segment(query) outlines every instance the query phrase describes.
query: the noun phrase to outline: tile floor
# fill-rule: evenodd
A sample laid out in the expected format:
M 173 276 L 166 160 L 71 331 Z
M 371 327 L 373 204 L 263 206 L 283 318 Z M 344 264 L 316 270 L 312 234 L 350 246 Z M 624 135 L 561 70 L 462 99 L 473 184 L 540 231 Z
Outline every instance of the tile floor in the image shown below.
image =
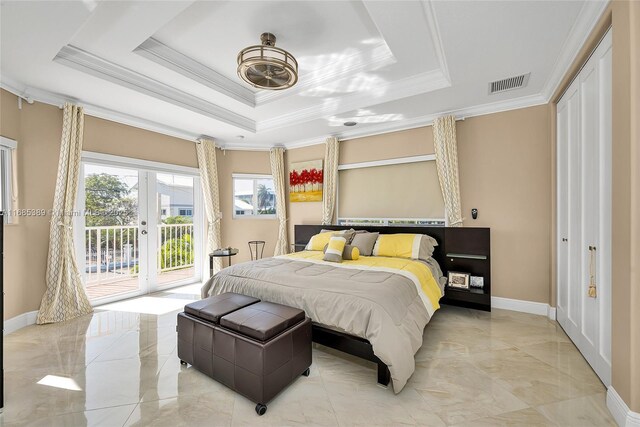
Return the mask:
M 314 347 L 311 377 L 299 379 L 270 403 L 266 416 L 257 417 L 253 404 L 191 368 L 181 367 L 176 355 L 175 316 L 183 304 L 198 297 L 199 287 L 191 285 L 122 304 L 64 324 L 27 327 L 5 337 L 6 404 L 0 423 L 6 426 L 135 426 L 322 425 L 521 426 L 615 426 L 614 422 L 606 407 L 604 387 L 558 325 L 542 317 L 500 310 L 489 313 L 444 306 L 426 327 L 423 346 L 416 355 L 416 371 L 400 395 L 377 386 L 374 365 L 323 347 Z

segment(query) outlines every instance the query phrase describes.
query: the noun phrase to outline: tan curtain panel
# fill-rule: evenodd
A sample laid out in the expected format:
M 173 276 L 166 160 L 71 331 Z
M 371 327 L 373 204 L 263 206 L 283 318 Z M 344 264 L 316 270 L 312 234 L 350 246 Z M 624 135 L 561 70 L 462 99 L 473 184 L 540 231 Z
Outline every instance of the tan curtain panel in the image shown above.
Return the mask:
M 444 201 L 446 217 L 448 222 L 448 226 L 455 227 L 462 226 L 463 219 L 462 219 L 459 183 L 456 129 L 455 116 L 445 116 L 436 119 L 433 125 L 434 143 L 437 169 L 439 181 Z
M 326 141 L 323 185 L 323 203 L 322 224 L 327 225 L 332 224 L 334 218 L 337 193 L 338 166 L 339 154 L 339 143 L 337 138 L 333 137 L 329 137 Z
M 270 161 L 271 171 L 274 182 L 276 202 L 276 213 L 279 224 L 278 233 L 278 239 L 275 246 L 274 256 L 282 255 L 289 253 L 289 249 L 287 231 L 287 217 L 285 193 L 285 180 L 284 157 L 284 148 L 271 148 L 270 153 Z
M 204 198 L 205 211 L 208 225 L 207 238 L 207 255 L 216 249 L 221 248 L 221 232 L 220 225 L 221 217 L 219 197 L 219 189 L 216 156 L 216 149 L 214 141 L 207 139 L 199 139 L 196 144 L 196 149 L 202 189 Z M 213 270 L 214 274 L 222 269 L 222 262 L 220 257 L 213 257 Z
M 66 321 L 92 312 L 93 310 L 85 292 L 75 255 L 72 220 L 77 194 L 83 138 L 83 129 L 84 117 L 82 108 L 68 103 L 64 105 L 61 145 L 51 221 L 46 274 L 46 288 L 37 317 L 37 323 L 42 324 Z

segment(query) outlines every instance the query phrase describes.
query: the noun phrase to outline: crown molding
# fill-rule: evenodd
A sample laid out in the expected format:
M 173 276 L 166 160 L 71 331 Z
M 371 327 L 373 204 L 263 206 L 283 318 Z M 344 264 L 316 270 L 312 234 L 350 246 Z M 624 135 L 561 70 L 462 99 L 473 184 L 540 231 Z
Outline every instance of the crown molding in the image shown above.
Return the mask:
M 255 121 L 221 107 L 138 73 L 110 62 L 73 46 L 68 45 L 63 47 L 53 60 L 59 63 L 96 77 L 109 81 L 166 102 L 215 119 L 250 132 L 255 133 L 256 129 Z
M 440 69 L 445 79 L 451 84 L 451 80 L 442 40 L 439 27 L 436 13 L 431 0 L 421 0 L 422 7 L 426 18 L 429 30 Z
M 204 85 L 220 93 L 236 100 L 250 107 L 255 107 L 256 103 L 256 96 L 253 91 L 193 59 L 179 52 L 157 40 L 151 37 L 138 46 L 133 52 L 157 64 L 174 71 L 188 78 Z
M 269 119 L 257 122 L 257 131 L 270 131 L 297 124 L 346 112 L 371 105 L 372 97 L 369 91 L 364 91 L 341 97 L 339 102 L 326 102 L 306 108 L 301 109 Z M 377 86 L 375 89 L 383 94 L 375 99 L 376 105 L 444 88 L 450 86 L 449 82 L 443 75 L 441 71 L 437 69 L 429 72 L 419 74 Z
M 264 152 L 264 151 L 268 152 L 271 148 L 277 146 L 275 145 L 266 146 L 262 145 L 258 146 L 254 145 L 242 145 L 238 143 L 223 143 L 219 146 L 222 150 L 243 151 L 249 151 Z M 280 147 L 285 148 L 285 147 L 280 145 Z
M 454 115 L 458 121 L 473 117 L 497 113 L 540 105 L 546 104 L 548 102 L 539 94 L 514 99 L 485 104 L 443 112 L 421 116 L 409 119 L 370 125 L 364 128 L 333 133 L 329 135 L 320 136 L 285 144 L 286 149 L 301 148 L 321 144 L 323 144 L 327 136 L 335 136 L 342 140 L 347 140 L 360 138 L 413 129 L 432 125 L 435 119 L 443 115 Z
M 82 106 L 86 115 L 103 119 L 150 131 L 190 141 L 195 141 L 199 135 L 163 124 L 135 116 L 81 101 L 81 100 L 71 97 L 65 96 L 48 91 L 23 85 L 4 75 L 0 83 L 0 87 L 12 93 L 17 96 L 30 101 L 36 101 L 41 103 L 55 106 L 60 108 L 67 102 Z
M 353 139 L 412 129 L 432 125 L 435 118 L 445 114 L 451 114 L 461 119 L 529 107 L 548 103 L 542 95 L 533 95 L 515 99 L 507 100 L 444 112 L 426 115 L 410 119 L 369 125 L 365 128 L 348 130 L 327 135 L 318 136 L 289 143 L 279 144 L 288 149 L 292 149 L 323 144 L 327 136 L 335 136 L 342 140 Z M 0 87 L 20 97 L 60 107 L 65 102 L 71 102 L 83 106 L 86 114 L 92 116 L 191 141 L 197 140 L 201 135 L 175 128 L 156 122 L 91 104 L 85 103 L 80 100 L 35 88 L 27 87 L 9 78 L 5 75 L 0 83 Z M 255 145 L 218 141 L 223 149 L 253 151 L 268 151 L 270 147 L 262 145 Z
M 585 1 L 563 45 L 559 56 L 541 92 L 546 101 L 550 102 L 552 97 L 556 91 L 583 47 L 608 5 L 608 1 L 596 0 L 598 1 Z

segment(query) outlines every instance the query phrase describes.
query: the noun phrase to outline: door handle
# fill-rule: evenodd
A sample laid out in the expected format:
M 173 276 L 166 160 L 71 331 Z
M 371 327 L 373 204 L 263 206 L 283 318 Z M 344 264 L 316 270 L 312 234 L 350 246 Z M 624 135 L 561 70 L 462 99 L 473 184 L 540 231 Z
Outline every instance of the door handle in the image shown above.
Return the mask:
M 562 242 L 566 242 L 569 240 L 566 238 L 562 238 Z
M 143 235 L 147 235 L 148 234 L 147 230 L 142 230 L 141 233 Z

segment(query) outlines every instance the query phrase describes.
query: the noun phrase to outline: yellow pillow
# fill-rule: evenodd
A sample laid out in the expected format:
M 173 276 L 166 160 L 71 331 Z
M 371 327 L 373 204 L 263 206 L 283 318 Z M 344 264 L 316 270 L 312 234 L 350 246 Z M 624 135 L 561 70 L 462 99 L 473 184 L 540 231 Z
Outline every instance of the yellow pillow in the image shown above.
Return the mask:
M 318 251 L 322 251 L 327 244 L 328 244 L 331 237 L 336 231 L 329 231 L 327 232 L 322 232 L 311 237 L 305 249 L 306 250 Z
M 360 255 L 360 252 L 357 246 L 347 245 L 344 248 L 343 252 L 342 257 L 345 260 L 358 260 Z
M 373 256 L 380 256 L 419 259 L 420 257 L 420 249 L 422 238 L 422 234 L 381 234 L 378 237 L 373 250 Z
M 345 245 L 342 254 L 342 259 L 345 260 L 358 260 L 360 255 L 360 252 L 358 247 L 357 246 L 349 245 Z M 328 246 L 329 248 L 329 243 L 324 247 L 323 252 L 326 253 Z
M 346 244 L 346 238 L 341 236 L 332 236 L 330 239 L 324 254 L 323 260 L 333 262 L 342 262 L 343 259 L 342 256 L 343 251 Z

